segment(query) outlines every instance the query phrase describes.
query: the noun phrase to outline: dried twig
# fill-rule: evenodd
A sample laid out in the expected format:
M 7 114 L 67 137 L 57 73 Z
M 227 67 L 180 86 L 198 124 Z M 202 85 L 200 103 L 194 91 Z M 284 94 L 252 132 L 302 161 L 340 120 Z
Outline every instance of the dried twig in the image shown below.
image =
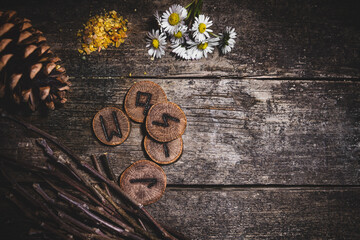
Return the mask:
M 105 170 L 108 174 L 109 179 L 113 181 L 114 183 L 116 180 L 116 178 L 114 173 L 111 167 L 110 166 L 109 157 L 108 159 L 108 154 L 106 153 L 100 156 L 100 160 L 102 161 L 103 165 L 105 168 Z M 99 172 L 101 173 L 100 170 Z
M 91 158 L 95 167 L 96 170 L 102 174 L 105 175 L 96 156 L 95 155 L 91 155 Z M 102 186 L 105 190 L 108 195 L 111 196 L 111 194 L 108 187 L 105 183 L 102 183 Z
M 105 221 L 96 215 L 92 213 L 88 210 L 88 206 L 86 204 L 84 205 L 68 197 L 64 194 L 62 193 L 58 193 L 58 196 L 62 198 L 75 206 L 81 210 L 87 215 L 92 218 L 96 221 L 105 226 L 121 234 L 124 232 L 124 229 L 117 227 L 112 224 Z
M 106 200 L 108 200 L 111 205 L 115 208 L 118 213 L 122 216 L 134 227 L 136 231 L 144 235 L 153 240 L 157 240 L 158 238 L 154 235 L 146 231 L 138 225 L 136 221 L 114 202 L 114 200 L 99 188 L 98 190 L 102 193 Z
M 46 155 L 52 160 L 58 163 L 60 162 L 67 167 L 68 170 L 79 179 L 80 179 L 81 182 L 85 184 L 86 187 L 92 191 L 92 193 L 100 199 L 102 203 L 105 203 L 105 200 L 97 190 L 93 188 L 91 184 L 76 168 L 72 166 L 70 162 L 69 162 L 64 159 L 59 158 L 55 157 L 53 152 L 52 150 L 44 139 L 40 140 L 36 140 L 37 144 L 42 147 Z
M 38 201 L 27 191 L 10 177 L 6 173 L 3 167 L 1 169 L 2 174 L 11 182 L 14 189 L 23 197 L 38 209 L 36 213 L 35 217 L 44 229 L 63 239 L 73 236 L 79 239 L 100 239 L 109 240 L 115 238 L 114 234 L 131 239 L 142 240 L 146 238 L 153 239 L 170 239 L 175 240 L 176 238 L 165 230 L 160 224 L 156 222 L 143 206 L 135 201 L 124 192 L 115 182 L 115 177 L 110 168 L 107 156 L 103 156 L 104 169 L 108 172 L 109 178 L 102 171 L 99 163 L 95 157 L 94 163 L 96 170 L 80 158 L 64 145 L 59 142 L 57 138 L 41 130 L 29 123 L 25 122 L 3 112 L 1 116 L 16 122 L 30 130 L 49 140 L 70 157 L 74 164 L 60 157 L 56 157 L 51 149 L 45 140 L 37 141 L 44 151 L 46 155 L 51 161 L 47 163 L 47 168 L 36 168 L 26 164 L 22 168 L 29 170 L 42 177 L 58 198 L 50 196 L 38 183 L 33 185 L 35 192 L 41 196 L 42 201 Z M 87 199 L 81 200 L 68 193 L 58 185 L 54 178 L 54 176 L 59 180 L 72 188 L 79 194 L 83 195 Z M 91 178 L 98 180 L 103 186 L 105 191 L 96 185 L 94 187 L 89 180 Z M 117 203 L 110 194 L 109 187 L 113 190 L 113 194 L 119 197 L 121 201 Z M 2 166 L 6 162 L 8 165 L 9 160 L 0 155 Z M 88 219 L 87 223 L 77 220 L 79 217 Z M 56 230 L 51 226 L 61 226 L 61 230 Z M 152 227 L 146 229 L 144 222 L 151 225 Z M 160 232 L 162 236 L 158 237 L 155 234 Z M 94 227 L 94 224 L 99 226 L 101 230 Z M 17 160 L 14 164 L 22 164 Z M 62 166 L 59 169 L 56 165 Z M 73 214 L 78 216 L 70 216 Z M 140 226 L 137 221 L 142 225 Z

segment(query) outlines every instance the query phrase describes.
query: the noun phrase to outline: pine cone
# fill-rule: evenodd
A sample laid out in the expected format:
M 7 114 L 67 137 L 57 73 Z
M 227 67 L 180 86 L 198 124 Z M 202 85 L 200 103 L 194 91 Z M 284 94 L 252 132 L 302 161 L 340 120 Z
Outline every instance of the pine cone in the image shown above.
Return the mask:
M 48 108 L 53 110 L 55 107 L 55 103 L 64 103 L 68 100 L 65 97 L 70 85 L 69 78 L 66 73 L 64 68 L 60 66 L 60 58 L 56 57 L 47 44 L 42 32 L 32 27 L 30 20 L 18 17 L 15 11 L 0 12 L 0 99 L 12 101 L 18 104 L 25 103 L 33 112 L 42 103 Z

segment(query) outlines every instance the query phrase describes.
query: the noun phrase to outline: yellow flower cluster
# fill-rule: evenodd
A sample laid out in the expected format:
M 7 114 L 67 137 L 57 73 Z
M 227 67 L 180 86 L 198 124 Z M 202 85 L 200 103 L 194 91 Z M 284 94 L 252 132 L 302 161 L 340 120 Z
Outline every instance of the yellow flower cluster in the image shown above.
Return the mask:
M 121 43 L 125 41 L 127 29 L 127 19 L 123 19 L 123 17 L 119 16 L 117 12 L 113 10 L 114 11 L 107 12 L 103 15 L 97 15 L 90 18 L 86 24 L 84 24 L 84 29 L 78 31 L 77 37 L 80 37 L 81 43 L 81 48 L 77 50 L 82 54 L 89 54 L 94 51 L 101 51 L 101 49 L 105 49 L 111 46 L 119 47 Z

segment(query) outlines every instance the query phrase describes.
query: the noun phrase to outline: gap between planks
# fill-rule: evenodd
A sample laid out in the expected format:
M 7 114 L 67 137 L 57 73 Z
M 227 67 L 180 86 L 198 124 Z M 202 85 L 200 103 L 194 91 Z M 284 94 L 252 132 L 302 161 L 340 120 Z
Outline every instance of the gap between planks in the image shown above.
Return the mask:
M 344 189 L 342 190 L 351 189 L 360 190 L 360 185 L 301 185 L 296 185 L 274 184 L 255 184 L 233 185 L 225 185 L 211 184 L 207 185 L 199 184 L 167 184 L 167 190 L 174 191 L 202 190 L 207 191 L 219 191 L 219 190 L 223 191 L 228 190 L 226 191 L 259 190 L 274 190 L 278 189 L 287 190 L 317 190 L 315 191 L 324 190 L 337 190 Z
M 359 82 L 360 78 L 342 77 L 341 78 L 335 77 L 317 77 L 311 78 L 307 77 L 303 78 L 290 77 L 264 76 L 244 76 L 228 75 L 224 76 L 208 75 L 198 76 L 200 75 L 188 76 L 190 75 L 156 76 L 147 76 L 142 76 L 103 76 L 85 77 L 87 76 L 74 77 L 70 76 L 69 79 L 72 80 L 78 79 L 95 80 L 112 79 L 116 80 L 123 79 L 156 79 L 167 80 L 186 79 L 190 80 L 197 79 L 220 79 L 218 80 L 227 79 L 233 79 L 240 80 L 249 79 L 257 81 L 271 80 L 284 81 L 307 81 L 316 82 L 316 81 L 320 82 L 325 81 L 330 82 L 328 81 L 335 82 L 337 81 L 342 82 Z

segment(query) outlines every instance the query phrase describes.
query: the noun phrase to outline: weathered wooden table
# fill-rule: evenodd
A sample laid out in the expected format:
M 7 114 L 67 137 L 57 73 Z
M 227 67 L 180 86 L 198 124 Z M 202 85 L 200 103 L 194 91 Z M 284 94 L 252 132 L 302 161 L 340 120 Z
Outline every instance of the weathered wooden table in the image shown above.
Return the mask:
M 104 1 L 41 1 L 20 3 L 15 0 L 1 4 L 0 8 L 17 10 L 19 14 L 32 20 L 33 24 L 43 31 L 53 49 L 62 59 L 73 84 L 65 107 L 44 115 L 38 112 L 22 118 L 54 135 L 86 160 L 92 154 L 108 152 L 114 172 L 118 175 L 133 162 L 146 158 L 141 145 L 142 136 L 139 124 L 132 122 L 130 136 L 126 142 L 116 147 L 104 146 L 93 136 L 91 121 L 96 112 L 107 105 L 121 108 L 126 91 L 135 82 L 147 79 L 162 85 L 170 100 L 180 105 L 188 118 L 188 126 L 184 135 L 184 152 L 180 160 L 163 168 L 168 177 L 168 188 L 161 200 L 147 208 L 160 222 L 168 224 L 193 239 L 360 239 L 360 82 L 360 16 L 356 1 L 261 1 L 241 0 L 205 1 L 203 11 L 213 19 L 215 32 L 228 25 L 235 27 L 238 34 L 235 50 L 225 57 L 216 53 L 200 61 L 179 61 L 169 54 L 159 60 L 150 60 L 145 47 L 145 35 L 150 27 L 150 20 L 155 10 L 166 10 L 173 2 L 185 5 L 188 1 L 132 1 L 128 0 Z M 91 54 L 84 59 L 77 52 L 76 33 L 91 14 L 103 9 L 118 11 L 129 19 L 129 37 L 121 47 Z M 17 159 L 28 155 L 35 149 L 34 136 L 17 125 L 3 119 L 0 123 L 1 151 L 12 152 Z M 18 211 L 2 198 L 1 239 L 14 239 L 25 230 L 19 224 Z

